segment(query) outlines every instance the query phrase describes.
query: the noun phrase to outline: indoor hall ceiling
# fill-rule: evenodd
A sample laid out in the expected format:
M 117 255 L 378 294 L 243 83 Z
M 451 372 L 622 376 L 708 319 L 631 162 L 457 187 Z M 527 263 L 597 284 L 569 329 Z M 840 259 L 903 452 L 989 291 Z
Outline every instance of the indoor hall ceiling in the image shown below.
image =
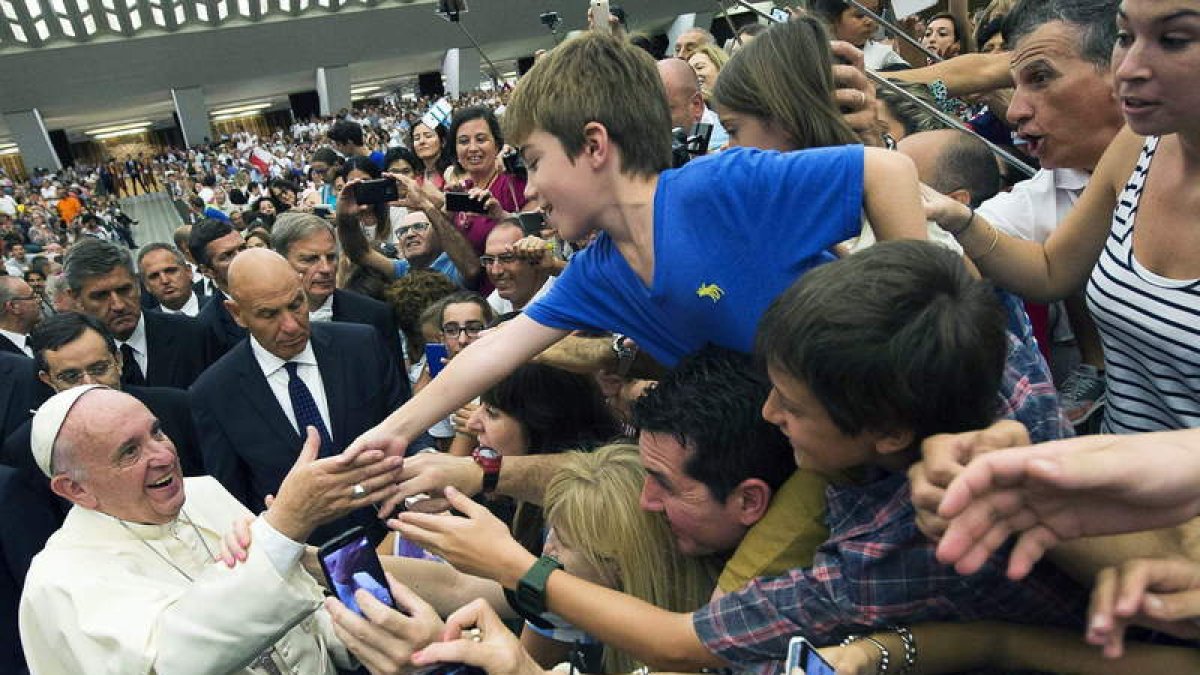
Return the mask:
M 101 36 L 83 45 L 60 40 L 35 49 L 0 49 L 0 112 L 39 108 L 47 128 L 78 132 L 101 125 L 140 119 L 161 122 L 172 117 L 171 88 L 202 87 L 209 109 L 245 101 L 273 98 L 283 104 L 288 93 L 314 90 L 317 67 L 348 65 L 353 83 L 374 82 L 439 69 L 446 48 L 472 46 L 459 27 L 436 15 L 433 1 L 378 0 L 372 7 L 359 0 L 342 0 L 339 12 L 319 10 L 318 0 L 311 0 L 308 11 L 299 16 L 266 12 L 256 21 L 237 19 L 218 27 L 185 24 L 174 32 L 147 29 L 131 37 Z M 461 22 L 494 62 L 509 62 L 555 44 L 552 34 L 539 20 L 540 13 L 553 10 L 561 15 L 560 34 L 583 26 L 587 0 L 472 0 Z M 714 11 L 716 2 L 701 0 L 623 0 L 633 30 L 663 30 L 680 13 Z M 275 7 L 284 0 L 251 0 Z M 85 0 L 101 8 L 110 0 Z M 40 0 L 0 0 L 4 2 L 44 2 Z M 0 139 L 8 135 L 0 120 Z

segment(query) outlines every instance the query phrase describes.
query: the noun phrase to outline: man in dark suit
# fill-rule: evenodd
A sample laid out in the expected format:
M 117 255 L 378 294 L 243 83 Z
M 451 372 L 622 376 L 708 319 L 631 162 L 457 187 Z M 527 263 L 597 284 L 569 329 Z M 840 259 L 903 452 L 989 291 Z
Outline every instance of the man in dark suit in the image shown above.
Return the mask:
M 363 295 L 334 287 L 338 261 L 337 244 L 333 228 L 327 221 L 311 213 L 287 212 L 278 217 L 272 231 L 272 248 L 286 259 L 301 276 L 302 284 L 308 299 L 310 321 L 317 322 L 327 321 L 359 323 L 373 326 L 400 365 L 401 357 L 399 335 L 391 308 L 387 304 Z
M 206 301 L 202 283 L 192 284 L 191 271 L 183 254 L 171 245 L 163 243 L 151 243 L 139 250 L 137 257 L 137 266 L 144 291 L 143 296 L 143 308 L 159 310 L 169 314 L 180 314 L 196 318 Z
M 70 294 L 80 311 L 100 320 L 116 340 L 123 362 L 122 383 L 136 385 L 187 388 L 212 360 L 212 346 L 202 326 L 195 319 L 156 312 L 143 312 L 140 305 L 140 289 L 128 250 L 109 242 L 86 238 L 76 243 L 67 252 L 64 274 Z
M 61 521 L 44 500 L 40 499 L 14 468 L 0 466 L 0 512 L 6 515 L 0 519 L 0 672 L 15 675 L 24 675 L 29 672 L 22 649 L 17 620 L 19 601 L 31 560 L 40 551 L 51 534 L 58 529 Z
M 31 409 L 37 406 L 46 396 L 37 395 L 40 388 L 37 382 L 33 360 L 23 355 L 0 353 L 0 427 L 0 431 L 5 437 L 31 417 Z
M 30 335 L 36 356 L 31 362 L 31 371 L 36 363 L 38 379 L 50 388 L 50 394 L 86 384 L 100 384 L 125 391 L 144 403 L 158 419 L 164 432 L 174 440 L 182 471 L 188 476 L 205 474 L 191 416 L 188 392 L 179 389 L 122 385 L 120 380 L 122 357 L 113 337 L 99 321 L 90 316 L 74 312 L 64 312 L 47 319 Z M 38 494 L 54 507 L 60 518 L 65 516 L 69 505 L 51 494 L 45 476 L 34 462 L 30 450 L 31 427 L 28 413 L 25 420 L 6 436 L 0 455 L 0 463 L 16 468 Z
M 217 290 L 200 312 L 197 318 L 210 336 L 217 357 L 221 356 L 246 337 L 247 331 L 233 319 L 225 304 L 229 294 L 228 281 L 228 269 L 235 257 L 247 248 L 243 236 L 227 223 L 213 219 L 204 219 L 192 226 L 189 237 L 189 248 L 200 272 L 216 285 Z
M 262 510 L 265 496 L 275 492 L 295 460 L 305 426 L 315 426 L 322 435 L 322 455 L 338 454 L 362 432 L 374 426 L 404 401 L 396 364 L 371 327 L 345 323 L 309 323 L 307 301 L 298 276 L 282 256 L 264 249 L 251 249 L 238 255 L 229 269 L 231 314 L 250 331 L 250 339 L 240 342 L 197 380 L 191 391 L 194 420 L 207 470 L 252 511 Z M 380 523 L 373 509 L 363 509 L 315 531 L 309 542 L 320 543 L 353 525 L 369 526 L 381 537 Z
M 27 357 L 31 355 L 26 344 L 26 337 L 30 331 L 42 318 L 40 300 L 28 283 L 20 277 L 2 276 L 0 280 L 0 352 L 12 353 Z

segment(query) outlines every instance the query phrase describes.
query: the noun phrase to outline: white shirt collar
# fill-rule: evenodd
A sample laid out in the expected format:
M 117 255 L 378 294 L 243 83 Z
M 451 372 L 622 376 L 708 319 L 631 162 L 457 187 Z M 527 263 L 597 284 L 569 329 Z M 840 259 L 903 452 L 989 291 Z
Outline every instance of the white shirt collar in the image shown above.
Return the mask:
M 266 350 L 252 334 L 249 338 L 252 352 L 264 376 L 268 378 L 290 361 L 306 365 L 318 366 L 311 344 L 311 339 L 307 342 L 303 351 L 296 356 L 286 361 Z
M 137 353 L 143 355 L 148 355 L 148 346 L 145 327 L 144 311 L 139 319 L 134 331 L 128 339 L 124 341 L 118 340 L 118 344 L 127 344 Z
M 328 322 L 332 320 L 334 295 L 331 293 L 320 307 L 310 312 L 310 321 Z
M 2 329 L 0 329 L 0 334 L 7 338 L 16 345 L 16 346 L 24 351 L 26 347 L 27 339 L 25 335 L 18 333 Z
M 1075 191 L 1084 189 L 1088 184 L 1091 174 L 1085 171 L 1077 169 L 1053 169 L 1054 184 L 1057 189 Z

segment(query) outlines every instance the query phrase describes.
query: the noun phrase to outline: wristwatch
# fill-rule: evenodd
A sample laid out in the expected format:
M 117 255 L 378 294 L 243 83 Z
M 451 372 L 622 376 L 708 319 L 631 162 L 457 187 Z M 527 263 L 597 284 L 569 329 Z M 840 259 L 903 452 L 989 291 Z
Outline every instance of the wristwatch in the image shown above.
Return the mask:
M 476 464 L 483 470 L 482 493 L 489 496 L 497 487 L 503 456 L 493 448 L 480 445 L 473 451 L 472 457 Z
M 558 560 L 551 556 L 543 555 L 534 564 L 521 578 L 518 583 L 515 595 L 515 609 L 525 617 L 534 616 L 539 617 L 546 612 L 546 585 L 548 577 L 553 571 L 563 569 L 563 565 Z
M 638 353 L 639 349 L 636 343 L 629 337 L 619 333 L 614 335 L 612 344 L 612 348 L 617 357 L 618 365 L 616 374 L 620 377 L 626 377 Z

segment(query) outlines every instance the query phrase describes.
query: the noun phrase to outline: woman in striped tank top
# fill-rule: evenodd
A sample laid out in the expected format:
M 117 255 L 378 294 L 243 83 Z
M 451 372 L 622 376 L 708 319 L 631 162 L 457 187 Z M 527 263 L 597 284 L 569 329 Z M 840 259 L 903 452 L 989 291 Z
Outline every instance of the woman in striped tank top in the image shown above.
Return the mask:
M 1113 54 L 1114 90 L 1128 125 L 1107 149 L 1080 200 L 1045 245 L 1006 236 L 964 206 L 927 193 L 927 214 L 953 233 L 981 271 L 1001 285 L 1036 301 L 1059 300 L 1084 287 L 1105 347 L 1107 387 L 1106 432 L 1126 433 L 1200 426 L 1200 0 L 1125 0 L 1118 16 L 1118 38 Z

